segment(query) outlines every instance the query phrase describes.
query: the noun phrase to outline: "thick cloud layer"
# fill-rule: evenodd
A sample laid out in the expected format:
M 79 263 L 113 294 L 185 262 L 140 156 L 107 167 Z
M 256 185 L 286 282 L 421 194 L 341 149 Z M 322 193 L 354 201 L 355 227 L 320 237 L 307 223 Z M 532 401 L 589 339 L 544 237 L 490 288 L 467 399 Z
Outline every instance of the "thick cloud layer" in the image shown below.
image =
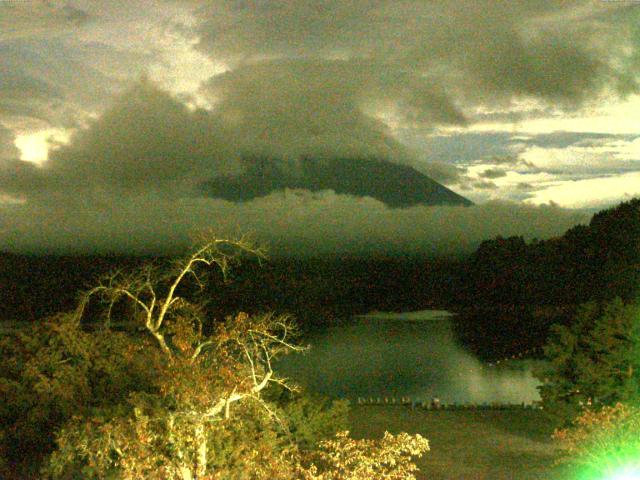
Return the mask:
M 636 88 L 629 79 L 631 66 L 620 67 L 619 50 L 611 47 L 628 39 L 620 34 L 628 20 L 616 9 L 583 2 L 535 2 L 455 1 L 373 1 L 291 2 L 280 1 L 222 2 L 199 10 L 200 49 L 214 60 L 226 62 L 232 70 L 211 80 L 203 90 L 224 116 L 242 127 L 254 151 L 280 156 L 323 153 L 343 155 L 347 152 L 379 155 L 410 163 L 412 155 L 389 134 L 396 130 L 467 124 L 474 121 L 478 107 L 507 105 L 514 99 L 532 97 L 557 106 L 574 107 L 604 91 L 626 94 Z
M 351 148 L 333 144 L 333 149 L 319 147 L 317 151 L 310 145 L 297 151 L 256 153 L 256 140 L 248 135 L 245 126 L 234 121 L 224 109 L 214 111 L 192 110 L 149 82 L 143 81 L 127 93 L 110 109 L 71 139 L 71 144 L 56 148 L 41 169 L 26 162 L 7 162 L 0 174 L 0 184 L 6 193 L 37 198 L 74 189 L 76 194 L 108 189 L 111 193 L 161 192 L 166 197 L 202 195 L 235 200 L 247 200 L 287 188 L 301 188 L 315 191 L 326 189 L 357 196 L 372 196 L 391 206 L 408 206 L 418 204 L 470 204 L 466 200 L 408 167 L 388 165 L 389 154 L 376 150 L 373 140 L 344 137 L 353 141 Z M 294 121 L 290 128 L 281 124 L 287 120 L 274 114 L 272 121 L 265 121 L 265 128 L 273 127 L 275 132 L 287 132 L 300 123 Z
M 235 204 L 221 200 L 197 198 L 168 198 L 159 194 L 115 195 L 95 191 L 80 196 L 58 194 L 20 204 L 4 205 L 0 212 L 0 249 L 13 251 L 134 252 L 165 252 L 189 246 L 195 232 L 211 229 L 221 235 L 252 234 L 258 241 L 266 243 L 272 255 L 306 255 L 390 253 L 457 254 L 473 251 L 482 240 L 500 235 L 523 235 L 528 239 L 560 235 L 571 226 L 587 220 L 586 215 L 549 206 L 535 207 L 509 203 L 493 203 L 470 207 L 414 207 L 406 209 L 391 209 L 371 198 L 358 198 L 326 192 L 312 194 L 304 191 L 287 191 L 242 204 Z
M 20 38 L 0 42 L 0 57 L 2 61 L 0 72 L 0 117 L 5 118 L 19 129 L 45 128 L 50 126 L 73 127 L 82 123 L 89 114 L 101 110 L 105 103 L 111 102 L 115 93 L 123 89 L 130 74 L 142 73 L 143 60 L 149 60 L 143 55 L 98 44 L 83 45 L 81 49 L 66 37 L 54 37 L 46 39 Z
M 4 160 L 15 158 L 18 156 L 18 150 L 14 144 L 15 136 L 12 131 L 6 128 L 0 123 L 0 163 Z
M 68 144 L 53 151 L 50 160 L 40 167 L 28 162 L 8 159 L 0 163 L 0 190 L 23 202 L 3 205 L 0 211 L 2 231 L 0 248 L 14 250 L 105 251 L 164 251 L 186 245 L 194 231 L 210 228 L 223 235 L 251 232 L 260 240 L 272 245 L 274 254 L 324 254 L 340 251 L 358 253 L 376 252 L 457 253 L 473 249 L 481 240 L 500 234 L 543 238 L 560 234 L 584 217 L 552 207 L 534 207 L 497 203 L 473 208 L 453 207 L 393 209 L 372 198 L 324 191 L 286 190 L 240 204 L 200 196 L 197 186 L 204 180 L 230 174 L 242 168 L 239 156 L 246 141 L 223 116 L 200 110 L 192 110 L 147 82 L 142 82 L 88 128 L 78 132 Z
M 358 71 L 354 71 L 353 66 L 343 61 L 322 61 L 289 60 L 264 63 L 241 68 L 212 78 L 205 90 L 217 101 L 215 110 L 224 120 L 240 129 L 246 142 L 245 148 L 251 152 L 288 158 L 295 158 L 301 155 L 318 156 L 369 156 L 373 155 L 396 160 L 406 154 L 402 146 L 390 136 L 385 124 L 365 114 L 359 106 L 360 100 L 357 85 L 352 85 L 345 81 L 345 77 L 359 76 L 359 82 L 365 82 L 370 75 L 366 65 L 359 66 Z
M 216 175 L 232 173 L 237 166 L 237 154 L 234 150 L 234 136 L 213 116 L 201 111 L 192 111 L 165 92 L 145 81 L 129 91 L 103 115 L 73 136 L 69 144 L 53 150 L 48 161 L 39 168 L 28 162 L 13 162 L 13 171 L 0 173 L 0 187 L 9 193 L 41 198 L 55 193 L 72 196 L 95 191 L 113 194 L 119 191 L 136 194 L 151 191 L 158 191 L 168 198 L 196 192 L 197 182 Z
M 632 80 L 633 55 L 624 63 L 619 62 L 620 51 L 613 46 L 629 46 L 633 18 L 637 18 L 638 12 L 633 6 L 584 1 L 527 1 L 464 0 L 448 1 L 333 0 L 328 2 L 279 0 L 238 2 L 231 0 L 223 0 L 200 8 L 200 48 L 206 53 L 231 65 L 251 65 L 273 59 L 343 59 L 348 67 L 334 80 L 362 91 L 386 95 L 389 99 L 412 107 L 416 118 L 446 110 L 433 108 L 433 97 L 451 92 L 459 100 L 479 102 L 500 98 L 509 99 L 514 95 L 529 95 L 551 100 L 577 102 L 606 85 L 624 94 L 637 87 Z M 362 67 L 368 70 L 365 82 L 361 77 Z M 316 73 L 312 71 L 307 78 L 313 79 Z
M 487 165 L 483 172 L 467 172 L 463 157 L 468 154 L 476 164 L 486 156 L 473 147 L 466 151 L 453 144 L 467 141 L 453 134 L 445 152 L 440 152 L 431 136 L 435 129 L 448 126 L 471 126 L 479 122 L 521 122 L 531 118 L 543 118 L 593 105 L 612 97 L 625 97 L 638 91 L 639 57 L 634 26 L 640 18 L 640 9 L 624 2 L 557 1 L 389 1 L 385 0 L 312 2 L 264 1 L 235 2 L 230 0 L 197 7 L 200 51 L 229 67 L 228 73 L 212 78 L 202 89 L 221 114 L 241 128 L 251 151 L 274 156 L 372 154 L 413 166 L 454 188 L 473 193 L 478 201 L 501 195 L 524 200 L 523 189 L 501 189 L 511 179 Z M 477 137 L 505 158 L 513 157 L 520 166 L 530 161 L 520 158 L 510 133 L 483 133 Z M 534 191 L 547 186 L 539 182 L 518 179 L 513 185 L 531 184 Z
M 15 131 L 21 133 L 53 128 L 69 128 L 83 125 L 87 119 L 98 114 L 113 101 L 113 97 L 126 89 L 132 81 L 145 74 L 161 78 L 164 84 L 174 84 L 167 70 L 192 60 L 184 48 L 190 33 L 178 34 L 177 30 L 183 23 L 185 9 L 170 2 L 158 2 L 147 0 L 96 2 L 88 0 L 53 0 L 49 1 L 0 2 L 0 117 Z M 205 62 L 201 62 L 203 71 Z
M 190 231 L 201 226 L 219 226 L 221 231 L 249 230 L 287 251 L 313 251 L 315 243 L 355 251 L 374 250 L 461 251 L 496 233 L 542 237 L 558 234 L 583 217 L 551 207 L 528 207 L 497 203 L 470 209 L 414 207 L 396 211 L 354 189 L 274 192 L 240 206 L 202 196 L 202 182 L 241 178 L 263 158 L 276 159 L 278 171 L 295 181 L 280 186 L 305 187 L 303 157 L 330 163 L 331 159 L 369 158 L 409 165 L 477 201 L 499 197 L 539 202 L 554 201 L 553 192 L 568 180 L 591 181 L 619 167 L 630 175 L 619 180 L 629 186 L 637 169 L 637 146 L 631 137 L 615 147 L 616 138 L 519 137 L 513 132 L 459 132 L 482 122 L 538 119 L 636 93 L 639 59 L 636 30 L 640 9 L 625 2 L 450 0 L 334 0 L 323 2 L 278 0 L 158 2 L 146 0 L 100 3 L 80 1 L 51 2 L 31 15 L 20 4 L 0 3 L 0 18 L 13 17 L 19 27 L 5 28 L 0 36 L 0 57 L 6 67 L 0 73 L 0 193 L 4 249 L 157 249 L 184 242 Z M 56 128 L 76 129 L 69 144 L 52 150 L 41 167 L 20 160 L 13 144 L 17 136 Z M 143 72 L 172 91 L 174 97 L 143 80 L 103 113 L 117 93 Z M 608 148 L 618 156 L 612 164 L 601 161 Z M 247 196 L 238 183 L 238 197 Z M 566 152 L 583 156 L 569 159 Z
M 87 13 L 71 5 L 57 1 L 48 1 L 35 5 L 31 2 L 3 2 L 0 6 L 0 41 L 4 41 L 27 37 L 40 34 L 44 31 L 51 32 L 63 31 L 83 23 L 87 20 Z

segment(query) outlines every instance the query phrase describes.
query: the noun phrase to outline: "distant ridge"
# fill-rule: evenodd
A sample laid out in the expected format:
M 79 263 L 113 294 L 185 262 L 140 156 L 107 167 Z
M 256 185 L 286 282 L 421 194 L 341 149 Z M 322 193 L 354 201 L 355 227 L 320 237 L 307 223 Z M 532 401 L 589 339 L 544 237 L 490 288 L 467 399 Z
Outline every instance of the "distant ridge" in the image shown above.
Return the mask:
M 393 208 L 400 208 L 418 205 L 437 206 L 437 205 L 470 206 L 472 202 L 411 167 L 373 158 L 341 158 L 323 159 L 303 158 L 295 172 L 290 173 L 280 166 L 283 162 L 270 158 L 261 157 L 245 160 L 245 172 L 241 174 L 216 177 L 203 183 L 200 190 L 204 195 L 239 202 L 246 201 L 267 195 L 274 191 L 289 189 L 306 189 L 311 191 L 332 190 L 339 194 L 348 194 L 361 197 L 368 196 L 376 199 Z

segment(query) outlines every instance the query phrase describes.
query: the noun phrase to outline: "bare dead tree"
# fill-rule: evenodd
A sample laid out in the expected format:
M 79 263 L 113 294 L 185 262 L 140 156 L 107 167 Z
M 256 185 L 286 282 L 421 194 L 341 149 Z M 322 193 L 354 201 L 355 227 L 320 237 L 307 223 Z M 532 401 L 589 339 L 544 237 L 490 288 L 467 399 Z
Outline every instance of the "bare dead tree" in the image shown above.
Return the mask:
M 174 353 L 167 343 L 165 336 L 166 330 L 166 321 L 173 316 L 190 316 L 202 328 L 202 319 L 199 307 L 177 294 L 177 290 L 187 277 L 191 277 L 202 289 L 203 285 L 201 267 L 217 267 L 220 273 L 226 278 L 230 267 L 243 255 L 249 254 L 261 259 L 266 258 L 263 249 L 256 247 L 247 239 L 231 240 L 214 238 L 206 241 L 188 257 L 175 261 L 173 266 L 166 271 L 161 271 L 152 265 L 146 265 L 136 271 L 125 273 L 117 271 L 102 278 L 98 285 L 83 294 L 76 312 L 78 320 L 82 317 L 91 298 L 97 297 L 108 306 L 105 313 L 107 325 L 110 321 L 112 310 L 115 304 L 124 298 L 143 311 L 144 317 L 144 328 L 154 336 L 162 350 L 170 357 Z M 169 285 L 164 293 L 162 288 L 165 283 Z
M 148 265 L 130 273 L 117 272 L 103 278 L 98 285 L 89 290 L 82 296 L 75 314 L 78 321 L 86 314 L 87 306 L 92 299 L 98 299 L 105 307 L 105 317 L 108 326 L 115 303 L 125 301 L 136 307 L 142 314 L 139 318 L 143 327 L 155 340 L 167 369 L 158 375 L 165 377 L 167 391 L 173 391 L 182 407 L 171 413 L 168 424 L 184 437 L 184 424 L 188 424 L 197 453 L 179 452 L 176 456 L 178 477 L 184 479 L 201 478 L 207 473 L 208 449 L 206 430 L 209 423 L 231 418 L 231 405 L 244 401 L 256 401 L 272 418 L 279 419 L 259 394 L 270 385 L 277 384 L 289 389 L 295 389 L 288 380 L 277 375 L 273 368 L 273 360 L 281 355 L 305 349 L 296 343 L 297 327 L 289 316 L 268 314 L 253 316 L 242 313 L 218 323 L 209 336 L 204 333 L 206 320 L 203 307 L 179 294 L 180 287 L 188 277 L 202 288 L 204 269 L 214 266 L 225 278 L 229 268 L 242 254 L 265 258 L 262 249 L 254 247 L 247 239 L 236 240 L 214 239 L 206 241 L 189 256 L 176 262 L 167 271 Z M 195 454 L 195 464 L 177 459 L 193 458 Z

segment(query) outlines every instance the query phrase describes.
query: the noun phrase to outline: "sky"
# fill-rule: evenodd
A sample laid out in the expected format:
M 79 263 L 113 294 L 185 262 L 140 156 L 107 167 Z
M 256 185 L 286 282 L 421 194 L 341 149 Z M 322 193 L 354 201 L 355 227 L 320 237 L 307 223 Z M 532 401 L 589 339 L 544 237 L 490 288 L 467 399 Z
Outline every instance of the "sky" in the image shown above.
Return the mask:
M 198 230 L 211 230 L 220 235 L 252 234 L 279 253 L 377 252 L 452 253 L 472 250 L 482 239 L 511 234 L 540 239 L 562 234 L 568 227 L 588 220 L 588 213 L 640 195 L 640 1 L 572 0 L 161 0 L 63 1 L 0 0 L 0 249 L 14 251 L 160 251 L 181 246 Z M 476 203 L 475 207 L 391 207 L 375 199 L 342 192 L 289 189 L 238 203 L 203 196 L 197 185 L 217 177 L 239 175 L 258 158 L 275 158 L 279 169 L 296 176 L 303 158 L 374 158 L 410 166 Z

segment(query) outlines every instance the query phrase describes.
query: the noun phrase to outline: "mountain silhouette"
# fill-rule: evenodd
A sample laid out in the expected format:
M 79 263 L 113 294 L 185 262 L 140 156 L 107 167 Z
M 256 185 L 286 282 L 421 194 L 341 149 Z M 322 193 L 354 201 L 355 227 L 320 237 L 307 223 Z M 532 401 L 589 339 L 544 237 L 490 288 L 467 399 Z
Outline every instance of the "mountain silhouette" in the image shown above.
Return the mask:
M 212 178 L 201 185 L 201 191 L 204 195 L 236 202 L 246 201 L 267 195 L 274 191 L 288 189 L 304 189 L 312 191 L 332 190 L 339 194 L 347 194 L 362 197 L 367 196 L 378 200 L 393 208 L 410 207 L 416 205 L 450 205 L 469 206 L 473 203 L 411 167 L 373 158 L 336 158 L 326 159 L 304 158 L 293 168 L 289 168 L 280 160 L 267 157 L 244 158 L 244 173 L 237 175 L 229 175 Z

